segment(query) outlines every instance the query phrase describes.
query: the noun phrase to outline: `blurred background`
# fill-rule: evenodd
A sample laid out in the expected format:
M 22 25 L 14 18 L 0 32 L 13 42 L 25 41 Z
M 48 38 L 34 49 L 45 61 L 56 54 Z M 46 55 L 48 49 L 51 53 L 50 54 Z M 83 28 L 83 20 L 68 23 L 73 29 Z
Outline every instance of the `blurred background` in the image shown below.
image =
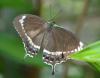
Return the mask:
M 51 67 L 43 63 L 41 59 L 39 59 L 39 56 L 35 56 L 34 58 L 27 57 L 29 58 L 24 59 L 25 53 L 23 45 L 21 39 L 16 31 L 13 26 L 12 22 L 15 17 L 21 14 L 32 14 L 37 15 L 43 18 L 43 19 L 47 21 L 51 19 L 56 22 L 59 26 L 62 26 L 76 34 L 76 35 L 85 45 L 85 46 L 93 42 L 100 40 L 100 0 L 0 0 L 0 78 L 52 78 L 51 72 Z M 69 60 L 67 62 L 56 66 L 56 71 L 55 78 L 100 78 L 100 72 L 95 71 L 93 68 L 86 63 L 84 62 Z

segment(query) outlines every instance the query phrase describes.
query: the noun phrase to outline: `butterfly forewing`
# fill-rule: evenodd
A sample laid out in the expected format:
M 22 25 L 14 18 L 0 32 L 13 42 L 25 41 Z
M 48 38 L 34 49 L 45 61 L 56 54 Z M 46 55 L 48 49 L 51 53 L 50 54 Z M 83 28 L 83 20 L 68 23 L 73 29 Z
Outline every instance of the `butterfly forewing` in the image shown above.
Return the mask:
M 69 31 L 59 27 L 54 27 L 53 30 L 54 37 L 55 35 L 56 37 L 55 41 L 56 40 L 57 51 L 62 51 L 67 52 L 75 49 L 79 46 L 79 42 L 81 42 L 73 35 L 75 34 L 71 34 L 73 33 Z
M 25 47 L 27 51 L 27 53 L 29 53 L 31 55 L 37 54 L 37 50 L 40 49 L 41 41 L 42 43 L 42 38 L 44 34 L 42 32 L 45 30 L 46 26 L 44 21 L 39 17 L 34 15 L 28 14 L 23 14 L 25 15 L 21 15 L 15 18 L 15 21 L 14 19 L 13 23 L 17 31 L 21 37 L 23 41 Z
M 44 43 L 45 49 L 51 52 L 67 52 L 75 49 L 79 46 L 79 42 L 81 42 L 69 31 L 59 27 L 54 27 L 54 29 L 53 27 L 51 31 L 47 31 L 46 34 L 44 41 Z

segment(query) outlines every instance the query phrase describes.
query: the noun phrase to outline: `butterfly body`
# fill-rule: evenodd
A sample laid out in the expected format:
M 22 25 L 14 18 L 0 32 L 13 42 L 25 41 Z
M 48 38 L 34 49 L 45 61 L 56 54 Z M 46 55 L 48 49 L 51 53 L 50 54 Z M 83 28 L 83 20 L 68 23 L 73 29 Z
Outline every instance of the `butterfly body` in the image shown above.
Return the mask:
M 53 65 L 53 68 L 56 66 L 54 65 L 64 62 L 69 59 L 68 55 L 72 53 L 76 52 L 82 49 L 83 45 L 82 42 L 78 41 L 80 40 L 76 38 L 73 33 L 65 29 L 60 27 L 53 22 L 47 22 L 42 19 L 39 17 L 35 15 L 27 14 L 23 14 L 25 15 L 21 15 L 17 17 L 16 17 L 13 23 L 17 31 L 22 39 L 22 40 L 24 44 L 24 46 L 26 50 L 26 54 L 32 57 L 35 55 L 37 55 L 39 52 L 39 50 L 42 50 L 43 54 L 43 60 L 46 64 Z

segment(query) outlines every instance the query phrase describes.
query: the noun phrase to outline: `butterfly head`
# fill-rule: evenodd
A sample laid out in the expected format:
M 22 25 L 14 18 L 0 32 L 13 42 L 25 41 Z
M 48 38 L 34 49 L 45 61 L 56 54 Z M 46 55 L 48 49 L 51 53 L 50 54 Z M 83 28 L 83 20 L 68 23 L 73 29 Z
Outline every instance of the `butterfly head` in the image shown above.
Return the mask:
M 50 21 L 52 22 L 48 22 L 48 28 L 51 29 L 54 27 L 55 23 L 54 21 Z

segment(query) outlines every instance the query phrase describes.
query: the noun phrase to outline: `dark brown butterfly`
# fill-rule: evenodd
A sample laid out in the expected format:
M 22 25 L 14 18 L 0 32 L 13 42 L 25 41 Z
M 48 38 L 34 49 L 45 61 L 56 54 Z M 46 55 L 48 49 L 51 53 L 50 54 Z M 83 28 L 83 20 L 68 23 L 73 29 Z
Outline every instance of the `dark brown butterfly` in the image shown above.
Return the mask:
M 47 22 L 42 19 L 39 17 L 35 15 L 27 14 L 23 14 L 25 15 L 21 15 L 17 17 L 16 17 L 13 23 L 17 31 L 22 39 L 26 50 L 26 54 L 32 57 L 38 53 L 40 49 L 42 50 L 43 54 L 43 61 L 47 64 L 52 65 L 53 69 L 53 75 L 55 70 L 54 68 L 56 64 L 60 64 L 60 63 L 64 62 L 69 59 L 68 56 L 70 54 L 78 51 L 82 49 L 83 45 L 82 42 L 81 42 L 69 31 L 65 29 L 60 27 L 53 22 Z

